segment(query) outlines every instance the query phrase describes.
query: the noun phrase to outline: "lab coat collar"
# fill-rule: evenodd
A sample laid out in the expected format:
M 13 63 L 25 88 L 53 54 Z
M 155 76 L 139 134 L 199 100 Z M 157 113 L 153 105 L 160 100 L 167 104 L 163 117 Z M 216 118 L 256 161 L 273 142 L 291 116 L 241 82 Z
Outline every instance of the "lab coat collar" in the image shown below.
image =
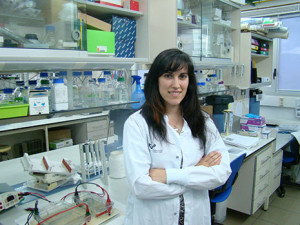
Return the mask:
M 184 118 L 184 124 L 180 135 L 176 132 L 174 128 L 172 128 L 169 124 L 169 120 L 167 115 L 165 113 L 164 118 L 166 124 L 167 132 L 167 139 L 171 142 L 173 143 L 175 141 L 174 139 L 174 138 L 177 139 L 180 137 L 184 137 L 191 134 L 191 131 L 188 125 L 188 124 Z M 172 141 L 173 139 L 174 141 Z

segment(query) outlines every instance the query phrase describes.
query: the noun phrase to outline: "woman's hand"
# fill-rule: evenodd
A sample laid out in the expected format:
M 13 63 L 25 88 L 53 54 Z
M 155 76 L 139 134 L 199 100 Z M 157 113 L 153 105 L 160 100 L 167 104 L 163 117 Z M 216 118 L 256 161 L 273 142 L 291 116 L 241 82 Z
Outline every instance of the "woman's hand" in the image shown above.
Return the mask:
M 167 180 L 167 178 L 165 169 L 150 169 L 149 171 L 149 175 L 153 181 L 154 181 L 166 184 Z
M 198 166 L 202 165 L 208 167 L 214 166 L 215 165 L 219 165 L 221 161 L 222 157 L 222 154 L 221 153 L 217 151 L 214 151 L 212 152 L 207 155 L 203 156 L 199 162 L 198 162 L 196 166 Z

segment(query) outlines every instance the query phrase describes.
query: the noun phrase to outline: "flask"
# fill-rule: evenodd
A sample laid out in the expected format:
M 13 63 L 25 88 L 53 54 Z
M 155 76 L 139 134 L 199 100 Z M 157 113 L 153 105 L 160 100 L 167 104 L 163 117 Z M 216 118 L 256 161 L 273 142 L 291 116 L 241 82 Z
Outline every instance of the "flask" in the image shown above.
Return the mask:
M 133 77 L 132 75 L 133 81 L 133 85 L 136 81 L 136 86 L 135 90 L 132 94 L 132 101 L 138 101 L 138 103 L 133 103 L 132 106 L 133 109 L 138 109 L 143 105 L 145 101 L 145 97 L 143 91 L 141 89 L 140 83 L 141 77 L 136 75 L 134 75 Z
M 48 44 L 49 46 L 49 48 L 55 48 L 56 44 L 55 31 L 55 27 L 50 25 L 49 25 L 47 26 L 46 27 L 46 32 L 41 42 L 45 44 Z
M 67 87 L 68 86 L 64 85 L 64 82 L 62 78 L 55 78 L 53 82 L 52 100 L 53 104 L 53 110 L 56 111 L 64 110 L 68 110 L 68 92 Z
M 125 83 L 125 78 L 123 77 L 118 77 L 117 82 L 118 80 L 117 92 L 118 90 L 118 99 L 120 102 L 124 102 L 128 101 L 128 96 L 127 89 Z
M 73 107 L 76 108 L 81 108 L 82 106 L 83 101 L 82 98 L 82 83 L 81 78 L 82 74 L 83 73 L 74 71 L 72 74 L 72 81 L 73 99 Z

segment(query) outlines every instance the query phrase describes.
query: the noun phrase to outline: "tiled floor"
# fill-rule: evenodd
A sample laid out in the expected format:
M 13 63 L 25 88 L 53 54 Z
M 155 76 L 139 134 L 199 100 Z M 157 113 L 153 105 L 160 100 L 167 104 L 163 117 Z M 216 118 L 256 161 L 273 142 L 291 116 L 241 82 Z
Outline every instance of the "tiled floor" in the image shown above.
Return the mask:
M 226 220 L 222 223 L 225 225 L 300 225 L 300 189 L 295 187 L 286 187 L 286 193 L 284 198 L 279 198 L 276 192 L 271 196 L 269 209 L 265 212 L 263 209 L 259 209 L 255 214 L 251 216 L 231 210 L 228 210 Z

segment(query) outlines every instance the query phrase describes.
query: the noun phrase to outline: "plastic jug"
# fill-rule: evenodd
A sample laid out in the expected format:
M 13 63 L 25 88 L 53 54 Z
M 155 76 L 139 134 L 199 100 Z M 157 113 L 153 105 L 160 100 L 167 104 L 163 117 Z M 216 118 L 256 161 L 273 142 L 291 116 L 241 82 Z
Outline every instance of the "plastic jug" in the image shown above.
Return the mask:
M 138 109 L 144 104 L 145 100 L 144 92 L 142 91 L 140 83 L 141 77 L 136 75 L 131 77 L 133 78 L 133 85 L 136 81 L 136 86 L 135 90 L 132 94 L 132 101 L 138 101 L 138 103 L 133 103 L 132 106 L 133 109 Z

